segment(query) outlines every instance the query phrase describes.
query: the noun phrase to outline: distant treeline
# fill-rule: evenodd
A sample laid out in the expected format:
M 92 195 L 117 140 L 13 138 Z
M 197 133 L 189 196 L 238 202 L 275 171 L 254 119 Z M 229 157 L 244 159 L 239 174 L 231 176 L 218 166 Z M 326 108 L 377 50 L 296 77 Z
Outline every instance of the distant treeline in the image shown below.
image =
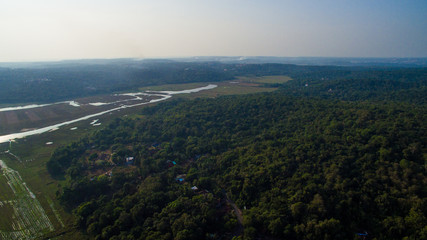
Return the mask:
M 15 69 L 9 68 L 0 68 L 0 103 L 50 102 L 99 94 L 105 94 L 120 91 L 130 91 L 135 90 L 139 87 L 173 83 L 210 82 L 230 80 L 238 76 L 287 75 L 295 79 L 282 85 L 278 84 L 271 84 L 265 86 L 280 87 L 288 94 L 296 96 L 314 96 L 347 100 L 358 100 L 362 99 L 377 100 L 394 100 L 415 102 L 419 103 L 426 100 L 427 68 L 392 68 L 313 66 L 301 66 L 285 64 L 227 64 L 215 62 L 201 62 L 145 61 L 141 62 L 128 60 L 113 62 L 103 62 L 96 64 L 87 63 L 75 64 L 48 65 L 44 67 Z
M 427 102 L 427 68 L 357 68 L 335 67 L 309 67 L 310 71 L 301 71 L 289 75 L 298 81 L 289 81 L 282 88 L 285 93 L 296 96 L 319 97 L 330 99 L 351 100 L 349 101 L 362 100 L 381 101 L 385 100 L 390 101 L 403 101 L 421 104 Z
M 153 64 L 131 65 L 120 64 L 98 65 L 89 65 L 67 66 L 31 69 L 12 69 L 0 68 L 0 103 L 7 103 L 38 102 L 50 102 L 74 98 L 99 94 L 104 94 L 126 90 L 136 90 L 138 87 L 171 83 L 205 82 L 208 81 L 220 81 L 233 78 L 230 75 L 204 64 L 189 64 L 170 63 L 166 64 Z

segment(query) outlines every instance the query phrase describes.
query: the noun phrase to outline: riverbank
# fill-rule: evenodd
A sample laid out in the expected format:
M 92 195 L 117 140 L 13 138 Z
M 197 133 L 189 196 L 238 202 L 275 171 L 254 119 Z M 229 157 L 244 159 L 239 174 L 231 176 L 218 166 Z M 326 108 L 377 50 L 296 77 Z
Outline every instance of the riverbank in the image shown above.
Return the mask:
M 172 97 L 172 95 L 183 94 L 196 93 L 200 91 L 212 89 L 218 86 L 210 83 L 208 86 L 178 91 L 168 91 L 127 93 L 119 94 L 115 96 L 128 96 L 133 98 L 125 100 L 119 100 L 108 102 L 97 102 L 97 104 L 89 103 L 85 105 L 90 105 L 94 108 L 108 106 L 112 108 L 106 110 L 94 113 L 74 119 L 35 129 L 27 131 L 9 134 L 0 136 L 0 143 L 4 143 L 8 141 L 48 132 L 70 124 L 89 119 L 109 113 L 116 111 L 158 102 L 166 100 Z M 38 108 L 43 108 L 53 106 L 48 104 L 46 105 L 34 105 L 21 107 L 11 108 L 12 110 L 7 111 L 6 114 L 18 111 L 23 111 L 23 109 Z M 73 107 L 80 107 L 80 104 L 73 100 Z M 27 111 L 26 115 L 30 115 Z

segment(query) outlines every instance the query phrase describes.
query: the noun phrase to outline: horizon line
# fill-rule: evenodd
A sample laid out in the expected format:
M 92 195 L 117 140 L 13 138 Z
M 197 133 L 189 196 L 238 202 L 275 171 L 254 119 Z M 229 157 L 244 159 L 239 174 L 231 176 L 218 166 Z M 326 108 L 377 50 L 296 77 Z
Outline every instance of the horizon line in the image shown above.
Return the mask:
M 71 58 L 57 59 L 35 60 L 24 60 L 0 61 L 0 64 L 28 63 L 50 63 L 72 61 L 84 61 L 107 60 L 133 60 L 137 61 L 155 59 L 162 59 L 167 60 L 180 59 L 203 58 L 248 58 L 246 59 L 240 59 L 243 61 L 252 58 L 273 58 L 306 59 L 370 59 L 374 60 L 387 59 L 427 59 L 427 56 L 423 57 L 376 57 L 372 56 L 368 57 L 339 56 L 282 56 L 260 55 L 247 55 L 249 56 L 241 55 L 228 56 L 226 55 L 195 55 L 193 56 L 166 56 L 140 57 L 124 57 L 102 58 Z

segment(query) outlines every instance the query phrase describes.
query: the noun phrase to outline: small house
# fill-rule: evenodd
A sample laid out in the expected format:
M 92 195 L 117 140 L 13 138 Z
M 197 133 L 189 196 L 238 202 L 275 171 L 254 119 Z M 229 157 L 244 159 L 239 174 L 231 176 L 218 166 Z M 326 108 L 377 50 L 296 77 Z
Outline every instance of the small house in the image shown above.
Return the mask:
M 186 174 L 181 174 L 177 176 L 176 176 L 175 180 L 180 183 L 186 182 L 185 181 Z
M 166 165 L 169 169 L 170 168 L 176 165 L 177 163 L 175 161 L 167 160 Z
M 151 144 L 149 148 L 147 149 L 152 153 L 154 153 L 157 149 L 158 151 L 158 147 L 159 148 L 161 144 L 156 142 L 152 144 Z
M 134 157 L 127 157 L 125 158 L 126 162 L 126 164 L 125 162 L 126 166 L 133 165 L 134 163 Z

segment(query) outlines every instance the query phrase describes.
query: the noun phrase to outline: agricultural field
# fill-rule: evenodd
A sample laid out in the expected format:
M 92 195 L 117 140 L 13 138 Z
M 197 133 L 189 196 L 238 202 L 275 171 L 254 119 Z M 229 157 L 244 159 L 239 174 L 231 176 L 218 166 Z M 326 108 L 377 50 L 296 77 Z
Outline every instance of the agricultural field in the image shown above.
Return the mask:
M 5 180 L 14 194 L 2 194 L 0 201 L 0 208 L 2 213 L 6 216 L 5 218 L 9 219 L 8 224 L 2 221 L 0 227 L 0 235 L 2 239 L 33 239 L 54 230 L 54 227 L 37 198 L 24 181 L 18 172 L 8 167 L 4 161 L 0 160 L 0 164 L 2 175 L 5 179 L 1 180 L 4 189 L 4 184 Z
M 56 199 L 56 192 L 60 186 L 65 184 L 66 179 L 55 179 L 51 178 L 46 169 L 45 165 L 47 161 L 56 147 L 67 144 L 78 139 L 83 135 L 99 128 L 91 125 L 89 121 L 85 121 L 66 128 L 55 131 L 20 139 L 10 144 L 0 144 L 0 157 L 7 166 L 8 173 L 20 176 L 15 178 L 23 180 L 17 186 L 26 186 L 28 190 L 26 196 L 24 192 L 16 197 L 8 183 L 8 178 L 2 174 L 0 176 L 0 200 L 3 204 L 0 208 L 2 214 L 0 217 L 0 227 L 1 235 L 0 239 L 34 239 L 48 236 L 52 238 L 58 234 L 62 235 L 59 239 L 65 239 L 62 234 L 65 233 L 66 234 L 73 230 L 74 221 L 70 212 L 65 211 Z M 27 228 L 27 230 L 20 233 L 14 230 L 11 220 L 17 218 L 13 216 L 26 216 L 14 210 L 12 204 L 4 204 L 16 202 L 16 208 L 26 212 L 29 209 L 35 209 L 32 216 L 42 216 L 50 221 L 49 228 L 42 229 L 35 220 L 33 225 L 21 225 L 22 229 Z M 24 234 L 34 231 L 38 229 L 39 234 L 28 236 Z M 73 232 L 73 236 L 79 236 L 78 239 L 84 239 L 84 236 L 80 236 Z M 52 142 L 52 145 L 46 145 L 46 142 Z M 6 148 L 12 152 L 5 153 Z M 70 128 L 77 128 L 71 131 Z
M 90 124 L 93 120 L 87 120 L 75 123 L 51 132 L 27 137 L 23 139 L 18 139 L 11 144 L 7 143 L 0 144 L 0 158 L 7 164 L 8 168 L 12 169 L 18 173 L 28 188 L 34 195 L 53 226 L 53 231 L 44 231 L 42 238 L 48 237 L 53 240 L 57 235 L 61 235 L 55 239 L 85 239 L 85 236 L 81 236 L 79 232 L 75 232 L 74 225 L 74 220 L 70 212 L 67 212 L 59 203 L 56 198 L 56 192 L 61 185 L 65 185 L 67 179 L 53 179 L 48 173 L 46 169 L 46 163 L 56 147 L 69 144 L 87 134 L 100 128 L 116 117 L 131 114 L 131 108 L 118 112 L 99 117 L 97 122 L 103 124 L 95 126 Z M 13 209 L 10 205 L 4 205 L 0 210 L 3 213 L 0 216 L 0 231 L 5 232 L 13 231 L 10 219 L 12 219 Z M 0 191 L 1 201 L 9 201 L 14 195 L 8 184 L 5 176 L 0 175 Z M 0 239 L 14 239 L 7 236 Z

